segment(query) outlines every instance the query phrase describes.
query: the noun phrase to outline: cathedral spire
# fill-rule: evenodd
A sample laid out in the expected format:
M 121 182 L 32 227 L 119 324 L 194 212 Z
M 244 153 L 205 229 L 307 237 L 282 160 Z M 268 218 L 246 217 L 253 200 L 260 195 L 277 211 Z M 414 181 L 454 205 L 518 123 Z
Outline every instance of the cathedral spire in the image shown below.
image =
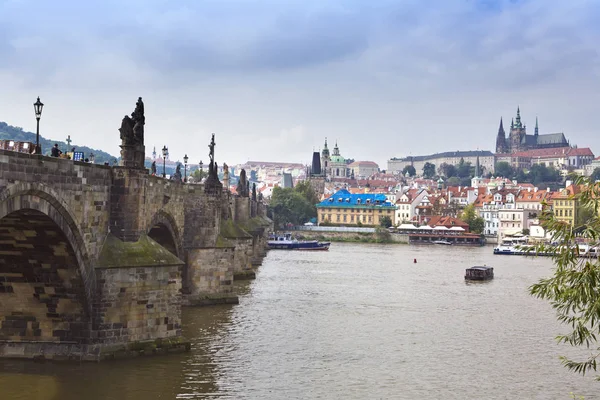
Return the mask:
M 536 118 L 536 122 L 535 129 L 534 133 L 536 137 L 537 136 L 539 135 L 538 118 L 537 115 Z
M 514 119 L 515 118 L 511 119 L 511 129 L 514 129 Z
M 521 120 L 520 112 L 520 108 L 519 105 L 517 109 L 516 124 L 516 128 L 520 128 L 522 127 Z
M 507 153 L 508 151 L 507 147 L 506 136 L 503 126 L 503 122 L 502 118 L 501 118 L 497 136 L 496 147 L 496 153 Z
M 479 155 L 477 155 L 475 169 L 475 177 L 480 177 L 481 171 L 480 166 L 480 162 Z

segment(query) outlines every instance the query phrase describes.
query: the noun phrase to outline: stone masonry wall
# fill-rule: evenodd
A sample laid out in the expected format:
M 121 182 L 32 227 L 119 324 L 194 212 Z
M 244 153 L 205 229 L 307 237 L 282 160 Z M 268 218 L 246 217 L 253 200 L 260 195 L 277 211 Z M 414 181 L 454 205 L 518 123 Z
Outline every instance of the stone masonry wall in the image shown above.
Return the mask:
M 109 227 L 110 194 L 112 175 L 111 168 L 101 165 L 96 165 L 68 160 L 0 150 L 0 218 L 26 207 L 38 210 L 49 216 L 63 231 L 74 251 L 78 266 L 82 273 L 82 277 L 87 299 L 91 298 L 94 291 L 95 279 L 93 265 L 101 249 Z
M 98 287 L 94 305 L 93 326 L 95 330 L 92 334 L 95 342 L 111 344 L 125 343 L 181 336 L 181 266 L 154 266 L 150 267 L 97 269 Z
M 207 248 L 189 249 L 187 260 L 189 274 L 187 278 L 191 297 L 199 296 L 225 294 L 232 293 L 233 290 L 232 285 L 234 269 L 234 249 L 229 246 L 224 248 Z

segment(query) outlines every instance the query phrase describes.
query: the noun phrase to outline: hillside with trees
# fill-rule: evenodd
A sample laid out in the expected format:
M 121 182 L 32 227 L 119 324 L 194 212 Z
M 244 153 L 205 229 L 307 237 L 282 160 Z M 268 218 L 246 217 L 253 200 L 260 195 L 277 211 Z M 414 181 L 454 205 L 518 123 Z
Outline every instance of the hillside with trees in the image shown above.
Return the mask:
M 70 147 L 63 141 L 46 139 L 40 135 L 40 144 L 43 154 L 49 156 L 52 148 L 56 142 L 59 144 L 59 148 L 64 152 L 71 149 L 73 146 L 78 151 L 84 152 L 85 157 L 88 157 L 90 153 L 94 153 L 95 157 L 95 163 L 100 164 L 107 162 L 112 165 L 116 159 L 118 158 L 104 151 L 83 146 L 72 143 Z M 0 121 L 0 139 L 5 140 L 10 140 L 36 143 L 36 134 L 31 132 L 24 131 L 21 127 L 12 126 Z

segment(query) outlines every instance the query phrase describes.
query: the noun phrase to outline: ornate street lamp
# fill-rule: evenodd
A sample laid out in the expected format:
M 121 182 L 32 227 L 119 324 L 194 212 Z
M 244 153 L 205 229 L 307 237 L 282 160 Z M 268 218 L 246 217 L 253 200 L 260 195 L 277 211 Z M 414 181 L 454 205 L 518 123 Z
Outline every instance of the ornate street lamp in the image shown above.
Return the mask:
M 203 163 L 201 159 L 199 163 L 200 173 L 200 178 L 199 182 L 201 182 L 203 173 Z
M 39 143 L 39 122 L 41 117 L 42 111 L 44 104 L 41 102 L 39 97 L 38 96 L 36 103 L 33 104 L 37 122 L 36 139 L 36 143 L 35 154 L 41 154 L 41 147 Z
M 187 155 L 188 154 L 185 154 L 183 159 L 184 161 L 184 182 L 187 182 L 187 164 L 189 159 Z
M 163 178 L 166 178 L 166 158 L 168 154 L 168 149 L 165 144 L 162 149 L 163 161 Z

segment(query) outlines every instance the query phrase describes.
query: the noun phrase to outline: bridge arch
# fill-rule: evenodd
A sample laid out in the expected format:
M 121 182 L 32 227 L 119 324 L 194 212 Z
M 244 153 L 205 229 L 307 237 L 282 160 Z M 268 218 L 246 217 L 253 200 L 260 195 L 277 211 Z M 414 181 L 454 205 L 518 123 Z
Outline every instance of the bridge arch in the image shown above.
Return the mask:
M 68 206 L 52 188 L 38 183 L 17 183 L 0 192 L 0 235 L 2 252 L 0 256 L 0 296 L 3 296 L 0 309 L 0 338 L 7 340 L 61 341 L 80 341 L 87 336 L 91 314 L 92 296 L 95 286 L 95 274 L 82 235 Z
M 175 220 L 171 214 L 163 210 L 159 210 L 154 216 L 148 226 L 147 233 L 149 237 L 171 252 L 171 253 L 181 259 L 182 253 L 182 243 L 180 231 Z

